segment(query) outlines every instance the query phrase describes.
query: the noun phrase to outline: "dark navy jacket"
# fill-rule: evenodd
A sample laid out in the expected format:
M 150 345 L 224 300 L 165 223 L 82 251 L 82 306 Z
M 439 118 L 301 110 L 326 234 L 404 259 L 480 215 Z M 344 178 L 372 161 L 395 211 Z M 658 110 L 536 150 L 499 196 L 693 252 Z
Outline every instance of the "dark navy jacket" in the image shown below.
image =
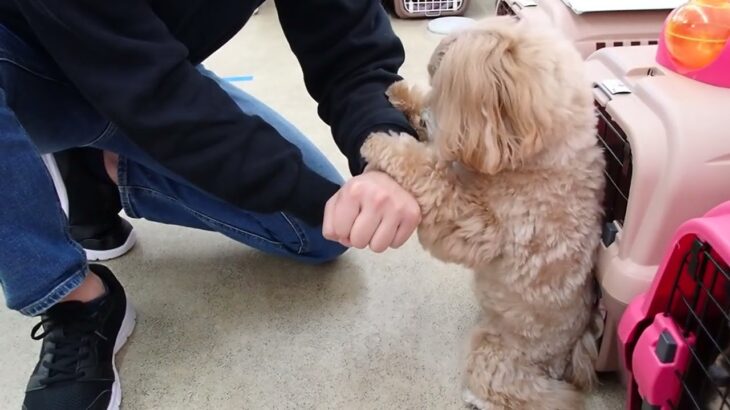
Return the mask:
M 0 22 L 21 37 L 45 50 L 68 78 L 95 108 L 169 169 L 201 188 L 241 208 L 259 212 L 288 211 L 315 225 L 321 221 L 324 203 L 338 188 L 303 165 L 300 151 L 259 118 L 245 115 L 213 81 L 200 74 L 194 67 L 218 49 L 240 30 L 261 0 L 0 0 Z M 411 131 L 406 119 L 387 102 L 384 92 L 389 85 L 399 79 L 397 72 L 404 59 L 404 50 L 378 0 L 276 0 L 279 19 L 292 49 L 302 66 L 307 90 L 317 102 L 319 115 L 331 127 L 336 143 L 349 160 L 352 173 L 359 173 L 362 167 L 359 150 L 365 136 L 376 130 Z

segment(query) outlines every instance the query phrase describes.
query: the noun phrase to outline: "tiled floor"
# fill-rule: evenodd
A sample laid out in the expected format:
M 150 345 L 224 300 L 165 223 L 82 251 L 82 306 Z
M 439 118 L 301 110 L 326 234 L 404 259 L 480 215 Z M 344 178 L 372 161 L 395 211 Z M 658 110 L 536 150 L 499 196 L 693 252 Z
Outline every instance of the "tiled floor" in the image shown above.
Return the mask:
M 218 235 L 134 220 L 141 242 L 131 254 L 110 264 L 125 285 L 139 312 L 138 326 L 121 360 L 125 409 L 460 409 L 459 380 L 463 343 L 477 312 L 469 287 L 470 273 L 433 261 L 414 240 L 400 250 L 378 256 L 364 251 L 352 251 L 331 267 L 307 268 L 258 254 Z M 254 79 L 239 85 L 281 112 L 316 142 L 345 174 L 347 164 L 332 142 L 327 127 L 316 117 L 315 106 L 306 93 L 297 64 L 282 35 L 273 6 L 269 1 L 233 41 L 208 61 L 208 66 L 223 76 L 253 75 Z M 30 328 L 37 321 L 0 309 L 0 409 L 19 408 L 25 383 L 37 355 L 38 344 L 29 339 Z M 438 37 L 427 32 L 423 21 L 396 21 L 395 27 L 405 44 L 408 57 L 402 72 L 407 78 L 425 80 L 425 64 Z M 622 390 L 616 382 L 608 381 L 590 397 L 588 409 L 621 409 Z M 489 8 L 474 1 L 470 14 L 480 16 Z

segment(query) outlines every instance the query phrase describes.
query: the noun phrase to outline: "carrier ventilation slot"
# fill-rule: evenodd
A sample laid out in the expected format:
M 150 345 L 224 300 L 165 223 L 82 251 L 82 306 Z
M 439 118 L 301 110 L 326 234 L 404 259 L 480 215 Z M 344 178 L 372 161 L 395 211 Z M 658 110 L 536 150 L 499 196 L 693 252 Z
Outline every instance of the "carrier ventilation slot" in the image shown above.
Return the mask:
M 648 41 L 632 40 L 625 40 L 621 41 L 600 41 L 595 43 L 595 49 L 598 50 L 608 47 L 619 47 L 632 46 L 651 45 L 655 45 L 659 43 L 655 40 Z
M 497 5 L 497 9 L 496 11 L 498 16 L 515 16 L 516 14 L 512 8 L 509 5 L 507 1 L 499 1 Z

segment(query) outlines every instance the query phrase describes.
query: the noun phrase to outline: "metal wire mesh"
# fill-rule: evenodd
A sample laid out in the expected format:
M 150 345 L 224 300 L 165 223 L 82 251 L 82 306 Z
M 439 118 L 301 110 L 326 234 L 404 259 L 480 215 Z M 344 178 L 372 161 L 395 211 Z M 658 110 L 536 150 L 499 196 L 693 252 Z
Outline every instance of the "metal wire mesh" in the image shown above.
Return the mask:
M 730 271 L 726 263 L 720 259 L 708 244 L 696 239 L 691 248 L 684 257 L 670 294 L 665 314 L 669 315 L 683 328 L 684 336 L 695 335 L 695 345 L 689 344 L 691 354 L 687 371 L 675 373 L 680 380 L 683 390 L 678 403 L 668 403 L 672 409 L 682 409 L 713 410 L 730 409 L 730 401 L 727 388 L 730 383 L 730 333 L 728 329 L 730 322 Z
M 621 129 L 619 125 L 614 122 L 604 108 L 596 103 L 596 110 L 598 118 L 597 133 L 598 140 L 603 145 L 606 164 L 606 168 L 604 172 L 606 177 L 606 185 L 604 199 L 605 223 L 616 221 L 623 225 L 629 196 L 633 169 L 631 147 L 625 134 Z
M 429 13 L 437 14 L 446 11 L 458 11 L 462 6 L 464 0 L 403 0 L 405 8 L 409 13 L 422 13 L 431 14 Z

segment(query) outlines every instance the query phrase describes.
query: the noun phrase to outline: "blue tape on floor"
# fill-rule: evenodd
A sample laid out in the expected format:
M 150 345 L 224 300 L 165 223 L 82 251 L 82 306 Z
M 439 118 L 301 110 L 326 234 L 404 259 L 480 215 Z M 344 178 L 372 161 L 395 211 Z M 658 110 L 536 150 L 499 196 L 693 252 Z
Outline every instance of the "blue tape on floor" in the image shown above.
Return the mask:
M 224 80 L 231 82 L 238 82 L 253 81 L 254 77 L 249 75 L 245 75 L 247 76 L 239 76 L 223 77 Z

